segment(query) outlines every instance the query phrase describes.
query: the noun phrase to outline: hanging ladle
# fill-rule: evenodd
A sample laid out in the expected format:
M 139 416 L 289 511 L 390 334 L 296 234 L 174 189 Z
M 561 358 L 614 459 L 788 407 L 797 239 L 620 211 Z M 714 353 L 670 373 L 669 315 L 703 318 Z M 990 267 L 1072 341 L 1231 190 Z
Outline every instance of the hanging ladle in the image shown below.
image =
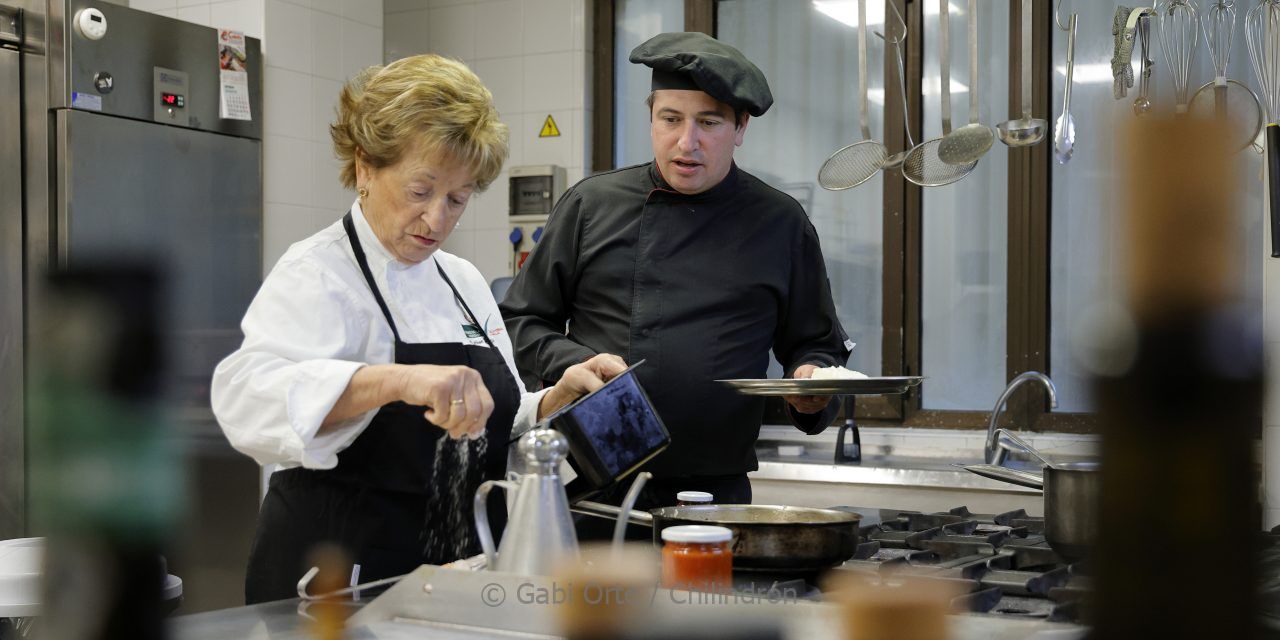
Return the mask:
M 1070 109 L 1077 28 L 1077 14 L 1072 12 L 1066 27 L 1061 24 L 1058 11 L 1061 4 L 1060 0 L 1055 10 L 1055 22 L 1059 28 L 1069 33 L 1068 38 L 1063 110 L 1055 124 L 1054 153 L 1058 164 L 1065 164 L 1072 158 L 1075 135 L 1074 120 L 1070 113 Z
M 1022 112 L 1021 118 L 1000 123 L 997 127 L 1000 140 L 1007 145 L 1013 147 L 1021 147 L 1035 145 L 1043 140 L 1048 125 L 1046 120 L 1032 117 L 1032 75 L 1031 71 L 1032 39 L 1032 0 L 1022 0 L 1021 5 L 1021 78 Z

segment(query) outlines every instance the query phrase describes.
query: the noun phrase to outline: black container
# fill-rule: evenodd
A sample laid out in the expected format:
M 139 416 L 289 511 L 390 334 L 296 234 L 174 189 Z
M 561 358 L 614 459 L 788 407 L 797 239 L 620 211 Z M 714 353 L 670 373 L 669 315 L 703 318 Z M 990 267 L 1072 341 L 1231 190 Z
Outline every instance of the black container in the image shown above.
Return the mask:
M 643 359 L 610 380 L 601 388 L 560 409 L 548 419 L 552 427 L 565 435 L 570 445 L 570 463 L 579 476 L 595 489 L 603 488 L 629 475 L 666 448 L 670 442 L 670 435 L 634 374 L 635 368 L 644 363 Z

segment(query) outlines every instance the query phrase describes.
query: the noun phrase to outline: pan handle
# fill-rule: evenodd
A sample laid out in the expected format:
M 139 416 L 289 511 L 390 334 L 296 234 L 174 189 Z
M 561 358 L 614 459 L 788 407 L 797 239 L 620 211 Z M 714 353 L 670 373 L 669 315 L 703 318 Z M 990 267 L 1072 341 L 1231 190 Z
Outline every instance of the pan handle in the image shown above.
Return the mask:
M 1043 475 L 1015 470 L 996 465 L 982 464 L 973 464 L 969 465 L 957 464 L 968 472 L 987 478 L 1034 489 L 1043 490 Z
M 572 504 L 570 508 L 572 512 L 611 520 L 615 520 L 623 510 L 619 507 L 596 502 L 583 500 Z M 630 509 L 628 513 L 627 521 L 634 525 L 653 527 L 653 516 L 649 513 Z

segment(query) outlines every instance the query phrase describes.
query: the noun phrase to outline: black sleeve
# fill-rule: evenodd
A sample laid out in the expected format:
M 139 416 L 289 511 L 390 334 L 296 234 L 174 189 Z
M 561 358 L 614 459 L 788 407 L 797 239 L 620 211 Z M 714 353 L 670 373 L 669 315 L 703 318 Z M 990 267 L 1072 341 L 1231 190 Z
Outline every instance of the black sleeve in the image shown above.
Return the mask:
M 499 307 L 511 337 L 517 366 L 528 382 L 532 379 L 553 383 L 559 380 L 565 369 L 596 355 L 593 351 L 569 339 L 565 333 L 577 281 L 577 261 L 580 247 L 582 198 L 577 191 L 571 189 L 558 201 L 539 242 L 515 278 Z
M 782 311 L 774 342 L 774 356 L 783 366 L 788 378 L 802 364 L 811 364 L 819 367 L 845 365 L 851 352 L 846 346 L 847 338 L 837 316 L 821 249 L 816 231 L 806 218 L 803 230 L 792 249 L 792 263 L 786 307 Z M 823 431 L 832 421 L 838 411 L 838 398 L 834 398 L 823 411 L 813 414 L 799 414 L 788 404 L 787 414 L 798 429 L 810 435 Z
M 791 404 L 786 404 L 786 414 L 796 428 L 808 435 L 817 435 L 826 429 L 833 421 L 838 413 L 839 407 L 839 397 L 834 397 L 821 412 L 810 414 L 799 413 Z

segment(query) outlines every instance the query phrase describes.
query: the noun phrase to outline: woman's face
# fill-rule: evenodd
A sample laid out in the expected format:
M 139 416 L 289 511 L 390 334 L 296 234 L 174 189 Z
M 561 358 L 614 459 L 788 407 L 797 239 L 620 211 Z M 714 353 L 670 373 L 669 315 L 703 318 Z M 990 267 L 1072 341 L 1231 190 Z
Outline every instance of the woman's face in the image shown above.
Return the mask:
M 400 262 L 408 264 L 420 263 L 432 255 L 455 228 L 475 188 L 474 180 L 468 170 L 439 154 L 426 154 L 420 141 L 410 146 L 397 164 L 375 169 L 363 161 L 357 160 L 357 185 L 369 191 L 360 203 L 366 219 L 385 248 Z

